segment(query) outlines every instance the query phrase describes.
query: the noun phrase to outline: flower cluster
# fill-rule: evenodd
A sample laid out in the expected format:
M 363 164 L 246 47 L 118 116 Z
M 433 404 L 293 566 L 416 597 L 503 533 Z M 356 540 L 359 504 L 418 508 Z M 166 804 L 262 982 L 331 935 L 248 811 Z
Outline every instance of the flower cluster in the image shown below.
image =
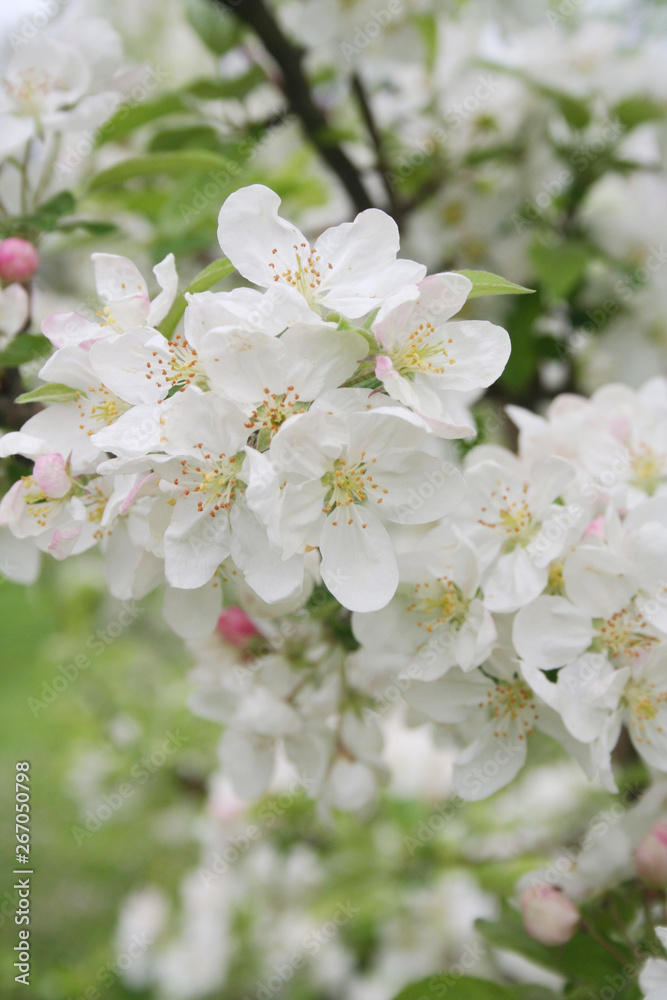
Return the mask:
M 511 780 L 524 764 L 530 735 L 538 730 L 559 741 L 592 777 L 615 789 L 610 757 L 624 725 L 647 765 L 664 771 L 667 680 L 664 556 L 667 543 L 667 411 L 664 378 L 655 378 L 638 391 L 611 385 L 587 399 L 559 396 L 544 417 L 510 407 L 519 432 L 518 455 L 498 445 L 479 444 L 460 463 L 449 439 L 472 433 L 467 401 L 500 374 L 510 352 L 507 332 L 485 321 L 450 319 L 464 304 L 472 282 L 458 273 L 425 277 L 423 266 L 397 258 L 398 236 L 393 220 L 375 209 L 323 234 L 314 246 L 278 214 L 279 198 L 266 187 L 252 186 L 229 196 L 220 213 L 219 243 L 241 275 L 260 288 L 188 294 L 183 330 L 167 339 L 159 330 L 177 295 L 177 275 L 171 254 L 153 269 L 161 291 L 151 302 L 143 277 L 125 257 L 93 255 L 101 306 L 98 323 L 69 312 L 48 317 L 42 329 L 57 348 L 40 373 L 48 384 L 36 393 L 53 402 L 0 443 L 2 453 L 31 457 L 35 469 L 15 484 L 0 505 L 0 524 L 59 559 L 101 545 L 110 589 L 117 598 L 139 597 L 166 580 L 165 616 L 179 636 L 200 642 L 195 709 L 227 725 L 221 752 L 239 791 L 251 797 L 268 787 L 279 748 L 323 805 L 364 810 L 383 775 L 381 722 L 392 691 L 405 695 L 415 723 L 429 719 L 465 746 L 454 764 L 454 789 L 467 800 L 485 797 Z M 229 605 L 242 605 L 252 618 L 229 624 Z
M 168 340 L 157 329 L 177 295 L 177 276 L 172 254 L 153 269 L 162 292 L 151 302 L 144 279 L 128 259 L 106 254 L 93 255 L 100 303 L 97 323 L 73 313 L 51 315 L 42 328 L 56 349 L 39 374 L 49 385 L 36 394 L 53 402 L 1 442 L 2 454 L 19 453 L 36 461 L 33 473 L 17 482 L 1 504 L 0 520 L 19 538 L 29 538 L 58 559 L 100 543 L 105 552 L 109 584 L 115 597 L 141 596 L 165 578 L 192 634 L 211 632 L 220 609 L 218 573 L 226 559 L 263 601 L 272 603 L 300 597 L 308 585 L 308 553 L 320 549 L 322 580 L 346 608 L 368 612 L 383 607 L 395 593 L 399 576 L 390 524 L 424 524 L 444 516 L 463 496 L 463 479 L 448 457 L 446 438 L 473 432 L 465 402 L 471 392 L 498 378 L 510 354 L 508 333 L 484 321 L 448 322 L 464 304 L 472 282 L 456 273 L 426 277 L 423 265 L 397 258 L 398 232 L 395 223 L 381 211 L 369 210 L 352 222 L 326 231 L 312 249 L 302 234 L 278 215 L 279 198 L 267 188 L 253 185 L 230 196 L 220 212 L 220 244 L 242 276 L 263 288 L 189 294 L 183 330 Z
M 607 386 L 588 400 L 568 394 L 557 398 L 544 417 L 511 406 L 510 413 L 519 428 L 518 456 L 495 444 L 474 447 L 465 460 L 466 499 L 449 518 L 409 545 L 399 559 L 401 582 L 391 603 L 379 612 L 353 615 L 352 628 L 362 648 L 352 658 L 380 696 L 391 669 L 417 719 L 429 718 L 466 745 L 454 764 L 454 786 L 465 799 L 483 798 L 509 782 L 523 765 L 530 736 L 538 729 L 559 741 L 580 763 L 588 775 L 615 789 L 610 757 L 625 725 L 639 754 L 652 769 L 667 770 L 667 746 L 663 730 L 667 717 L 667 581 L 665 574 L 667 439 L 666 381 L 658 376 L 637 392 L 620 385 Z

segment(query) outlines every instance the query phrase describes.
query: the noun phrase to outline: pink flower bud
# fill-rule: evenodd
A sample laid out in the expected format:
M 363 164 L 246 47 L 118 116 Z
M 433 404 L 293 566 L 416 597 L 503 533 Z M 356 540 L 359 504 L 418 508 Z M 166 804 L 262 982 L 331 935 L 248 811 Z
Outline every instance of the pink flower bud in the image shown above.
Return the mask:
M 247 614 L 238 606 L 232 606 L 222 612 L 218 619 L 217 626 L 218 631 L 229 644 L 237 648 L 245 648 L 253 638 L 261 634 Z
M 31 278 L 39 266 L 39 259 L 37 251 L 33 244 L 26 240 L 16 237 L 10 237 L 0 242 L 0 279 L 6 284 L 13 282 L 24 282 Z
M 66 495 L 71 490 L 71 481 L 67 471 L 65 462 L 61 454 L 55 453 L 38 457 L 35 462 L 33 470 L 33 478 L 39 488 L 50 498 L 59 498 Z
M 531 886 L 521 893 L 519 900 L 526 930 L 530 936 L 546 945 L 552 946 L 564 944 L 571 939 L 580 920 L 579 911 L 569 899 L 557 888 L 542 886 Z
M 637 873 L 641 879 L 648 883 L 662 885 L 667 884 L 667 821 L 662 821 L 655 824 L 643 838 L 640 842 L 635 853 L 635 865 Z

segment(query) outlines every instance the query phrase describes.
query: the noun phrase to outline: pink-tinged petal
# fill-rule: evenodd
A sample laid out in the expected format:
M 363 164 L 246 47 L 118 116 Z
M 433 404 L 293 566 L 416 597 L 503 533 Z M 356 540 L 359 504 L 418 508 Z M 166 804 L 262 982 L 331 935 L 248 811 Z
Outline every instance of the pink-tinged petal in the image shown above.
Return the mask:
M 54 313 L 45 318 L 41 325 L 41 330 L 44 335 L 57 348 L 80 345 L 106 335 L 109 331 L 105 324 L 96 324 L 73 312 Z
M 62 528 L 58 528 L 54 530 L 48 545 L 48 550 L 57 560 L 62 560 L 70 555 L 79 536 L 83 527 L 83 523 L 75 523 Z
M 396 371 L 390 358 L 384 355 L 381 355 L 376 358 L 375 373 L 376 377 L 383 382 L 387 378 L 394 377 L 398 377 L 398 373 Z
M 50 498 L 59 498 L 69 493 L 71 486 L 71 481 L 67 471 L 65 461 L 60 454 L 51 454 L 38 457 L 35 462 L 33 472 L 33 478 L 41 490 Z
M 594 518 L 585 530 L 583 537 L 595 537 L 604 540 L 605 532 L 605 515 L 601 514 Z
M 123 515 L 127 513 L 131 505 L 139 492 L 146 483 L 152 480 L 156 481 L 157 477 L 156 474 L 151 472 L 138 480 L 129 493 L 121 505 L 118 514 Z
M 25 489 L 24 484 L 22 480 L 18 480 L 10 488 L 0 501 L 0 526 L 5 526 L 16 523 L 19 519 L 23 510 Z

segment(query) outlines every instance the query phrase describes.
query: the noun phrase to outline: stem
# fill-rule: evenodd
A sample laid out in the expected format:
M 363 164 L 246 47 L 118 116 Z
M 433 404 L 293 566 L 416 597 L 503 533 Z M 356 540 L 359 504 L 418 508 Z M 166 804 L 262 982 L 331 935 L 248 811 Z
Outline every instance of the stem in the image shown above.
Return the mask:
M 298 118 L 307 137 L 344 186 L 357 212 L 373 207 L 373 201 L 362 179 L 360 172 L 341 147 L 331 138 L 327 121 L 322 111 L 315 103 L 309 84 L 302 67 L 303 51 L 286 37 L 272 11 L 264 0 L 214 0 L 253 30 L 281 71 L 282 85 L 292 111 Z
M 352 89 L 359 105 L 360 111 L 374 148 L 376 157 L 376 168 L 381 177 L 388 199 L 390 213 L 399 226 L 403 211 L 389 177 L 389 169 L 382 137 L 376 123 L 367 93 L 359 74 L 355 71 L 352 76 Z
M 628 931 L 621 918 L 618 912 L 615 901 L 612 898 L 609 902 L 609 909 L 612 919 L 624 941 L 628 946 L 637 958 L 641 957 L 637 950 L 636 946 L 630 937 Z
M 32 209 L 35 210 L 48 183 L 50 175 L 52 171 L 56 161 L 60 147 L 61 135 L 58 134 L 53 137 L 48 155 L 45 160 L 41 174 L 34 190 L 33 202 Z
M 19 167 L 21 176 L 21 186 L 20 201 L 22 214 L 27 214 L 28 208 L 28 184 L 27 173 L 32 145 L 32 138 L 27 144 L 25 150 L 24 155 Z
M 626 964 L 627 960 L 627 956 L 622 955 L 611 943 L 601 935 L 589 924 L 582 922 L 581 929 L 587 933 L 617 961 L 622 965 Z
M 164 320 L 159 324 L 158 329 L 168 340 L 171 336 L 185 311 L 186 305 L 185 293 L 195 293 L 207 290 L 234 271 L 234 267 L 228 259 L 222 259 L 214 261 L 201 271 L 185 289 L 176 298 Z

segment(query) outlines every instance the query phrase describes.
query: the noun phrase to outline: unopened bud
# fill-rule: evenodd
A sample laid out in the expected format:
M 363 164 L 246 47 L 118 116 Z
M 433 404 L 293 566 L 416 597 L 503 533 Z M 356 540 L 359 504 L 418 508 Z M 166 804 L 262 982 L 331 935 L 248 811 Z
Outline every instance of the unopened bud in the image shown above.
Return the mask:
M 635 853 L 635 865 L 637 873 L 641 879 L 648 883 L 662 885 L 667 883 L 667 821 L 662 821 L 655 824 L 643 838 L 640 842 Z
M 59 498 L 69 493 L 72 485 L 67 470 L 65 462 L 60 454 L 55 453 L 38 457 L 34 465 L 33 478 L 41 490 L 50 498 Z
M 552 946 L 564 944 L 571 939 L 580 920 L 579 911 L 569 899 L 557 888 L 531 886 L 521 893 L 519 900 L 526 930 L 530 936 L 546 945 Z
M 0 280 L 5 284 L 16 282 L 25 282 L 32 277 L 39 265 L 39 257 L 36 249 L 33 244 L 26 240 L 16 237 L 10 237 L 0 242 Z
M 217 624 L 217 630 L 229 644 L 237 648 L 244 648 L 256 636 L 261 634 L 247 614 L 239 606 L 235 605 L 223 611 L 219 617 Z

